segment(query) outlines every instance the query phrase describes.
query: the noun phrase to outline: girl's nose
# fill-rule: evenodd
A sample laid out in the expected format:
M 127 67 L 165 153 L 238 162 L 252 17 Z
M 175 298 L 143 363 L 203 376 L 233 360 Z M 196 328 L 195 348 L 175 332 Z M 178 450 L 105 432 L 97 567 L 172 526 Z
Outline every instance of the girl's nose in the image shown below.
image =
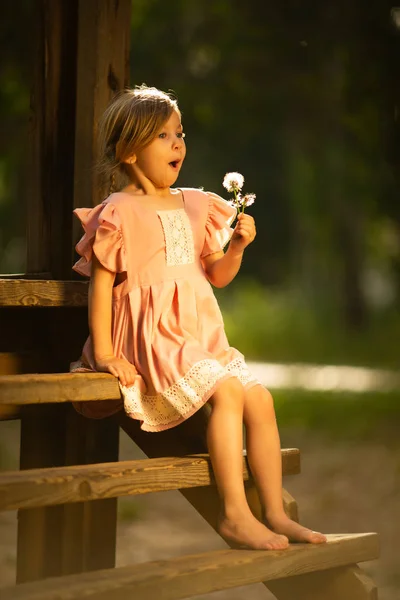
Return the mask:
M 173 143 L 173 147 L 175 148 L 179 148 L 181 147 L 183 143 L 183 140 L 184 139 L 175 137 Z

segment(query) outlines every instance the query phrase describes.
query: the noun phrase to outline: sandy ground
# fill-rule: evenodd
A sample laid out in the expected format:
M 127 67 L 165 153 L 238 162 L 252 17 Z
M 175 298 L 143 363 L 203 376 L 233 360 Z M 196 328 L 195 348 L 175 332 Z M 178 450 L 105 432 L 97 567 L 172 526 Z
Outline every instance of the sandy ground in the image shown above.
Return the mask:
M 315 529 L 331 533 L 378 531 L 381 536 L 382 550 L 380 560 L 360 565 L 378 583 L 380 600 L 400 600 L 400 552 L 397 542 L 400 532 L 400 443 L 390 447 L 383 441 L 364 442 L 327 439 L 315 433 L 297 429 L 281 430 L 282 447 L 300 447 L 302 456 L 302 474 L 285 478 L 284 486 L 298 500 L 301 522 Z M 117 565 L 119 566 L 222 548 L 227 546 L 177 492 L 165 492 L 133 498 L 122 498 L 119 502 L 119 514 L 117 549 Z M 15 574 L 16 536 L 16 512 L 0 513 L 0 581 L 2 586 L 13 585 Z M 3 451 L 1 468 L 17 468 L 18 423 L 0 423 L 0 438 Z M 262 584 L 249 586 L 196 597 L 213 600 L 270 600 L 274 598 Z M 144 456 L 124 434 L 121 438 L 121 460 Z M 4 447 L 8 452 L 4 458 Z

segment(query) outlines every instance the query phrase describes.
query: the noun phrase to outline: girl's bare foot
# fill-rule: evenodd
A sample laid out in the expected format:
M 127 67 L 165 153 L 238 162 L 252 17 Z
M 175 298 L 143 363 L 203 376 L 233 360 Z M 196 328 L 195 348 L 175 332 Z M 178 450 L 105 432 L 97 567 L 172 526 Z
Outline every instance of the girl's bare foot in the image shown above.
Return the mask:
M 285 514 L 277 516 L 269 516 L 265 518 L 265 521 L 271 529 L 275 533 L 287 536 L 290 542 L 295 542 L 319 544 L 327 541 L 326 536 L 319 532 L 313 531 L 303 526 L 292 520 Z
M 288 540 L 286 536 L 275 533 L 270 530 L 258 520 L 250 513 L 249 515 L 240 515 L 228 518 L 226 515 L 220 515 L 218 525 L 218 531 L 225 540 L 236 548 L 241 548 L 257 550 L 281 550 L 288 547 Z

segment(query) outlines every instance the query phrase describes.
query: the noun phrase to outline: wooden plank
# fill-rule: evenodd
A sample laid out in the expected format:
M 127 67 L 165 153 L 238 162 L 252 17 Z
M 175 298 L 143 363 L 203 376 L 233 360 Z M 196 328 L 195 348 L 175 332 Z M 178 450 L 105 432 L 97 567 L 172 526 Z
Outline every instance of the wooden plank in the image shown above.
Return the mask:
M 121 396 L 118 381 L 114 376 L 106 373 L 53 373 L 49 374 L 36 374 L 6 375 L 0 376 L 0 405 L 20 405 L 54 403 L 63 403 L 75 401 L 120 400 Z
M 95 598 L 105 600 L 124 600 L 131 593 L 136 600 L 150 600 L 162 596 L 162 600 L 178 600 L 191 596 L 209 593 L 217 590 L 228 589 L 253 583 L 293 577 L 292 598 L 296 593 L 296 576 L 306 573 L 315 572 L 377 558 L 379 554 L 378 536 L 374 533 L 356 534 L 328 535 L 328 543 L 319 545 L 307 544 L 294 544 L 281 551 L 264 551 L 224 550 L 158 561 L 80 575 L 60 578 L 53 578 L 34 584 L 28 584 L 2 589 L 2 600 L 71 600 L 75 598 Z
M 356 565 L 341 567 L 313 573 L 304 574 L 291 578 L 278 580 L 270 582 L 268 587 L 274 594 L 277 600 L 293 600 L 293 594 L 295 589 L 295 600 L 378 600 L 378 593 L 377 588 L 373 580 Z
M 0 307 L 43 307 L 54 306 L 63 307 L 67 306 L 76 307 L 86 307 L 88 303 L 88 281 L 82 281 L 28 280 L 22 279 L 0 279 Z
M 9 510 L 92 500 L 122 496 L 211 485 L 215 484 L 209 456 L 204 454 L 184 457 L 168 457 L 151 459 L 40 469 L 32 469 L 25 471 L 6 472 L 0 475 L 0 510 Z M 297 474 L 300 468 L 299 449 L 282 449 L 282 469 L 284 475 Z M 243 475 L 245 481 L 251 477 L 246 460 L 243 460 Z

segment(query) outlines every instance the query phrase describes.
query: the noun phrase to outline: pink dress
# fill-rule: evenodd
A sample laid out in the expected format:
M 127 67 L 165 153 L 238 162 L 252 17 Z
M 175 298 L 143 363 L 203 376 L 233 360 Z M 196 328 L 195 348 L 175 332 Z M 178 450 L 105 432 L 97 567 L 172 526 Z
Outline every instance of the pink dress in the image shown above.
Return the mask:
M 113 193 L 101 204 L 93 208 L 78 208 L 74 212 L 82 223 L 85 233 L 75 248 L 82 257 L 72 268 L 80 274 L 90 277 L 92 252 L 109 271 L 124 274 L 125 280 L 113 289 L 112 312 L 112 336 L 114 353 L 135 365 L 138 374 L 133 385 L 128 387 L 120 386 L 123 400 L 76 404 L 77 409 L 88 417 L 100 418 L 121 410 L 122 403 L 128 416 L 141 421 L 142 430 L 154 432 L 174 427 L 197 411 L 209 398 L 222 380 L 235 376 L 246 388 L 259 383 L 251 374 L 240 352 L 228 345 L 221 313 L 212 289 L 203 269 L 201 259 L 224 248 L 234 231 L 230 228 L 237 211 L 217 195 L 185 187 L 182 191 L 185 208 L 170 210 L 158 210 L 146 206 L 142 201 L 127 193 Z M 81 359 L 71 365 L 71 371 L 96 371 L 90 336 L 83 349 Z

